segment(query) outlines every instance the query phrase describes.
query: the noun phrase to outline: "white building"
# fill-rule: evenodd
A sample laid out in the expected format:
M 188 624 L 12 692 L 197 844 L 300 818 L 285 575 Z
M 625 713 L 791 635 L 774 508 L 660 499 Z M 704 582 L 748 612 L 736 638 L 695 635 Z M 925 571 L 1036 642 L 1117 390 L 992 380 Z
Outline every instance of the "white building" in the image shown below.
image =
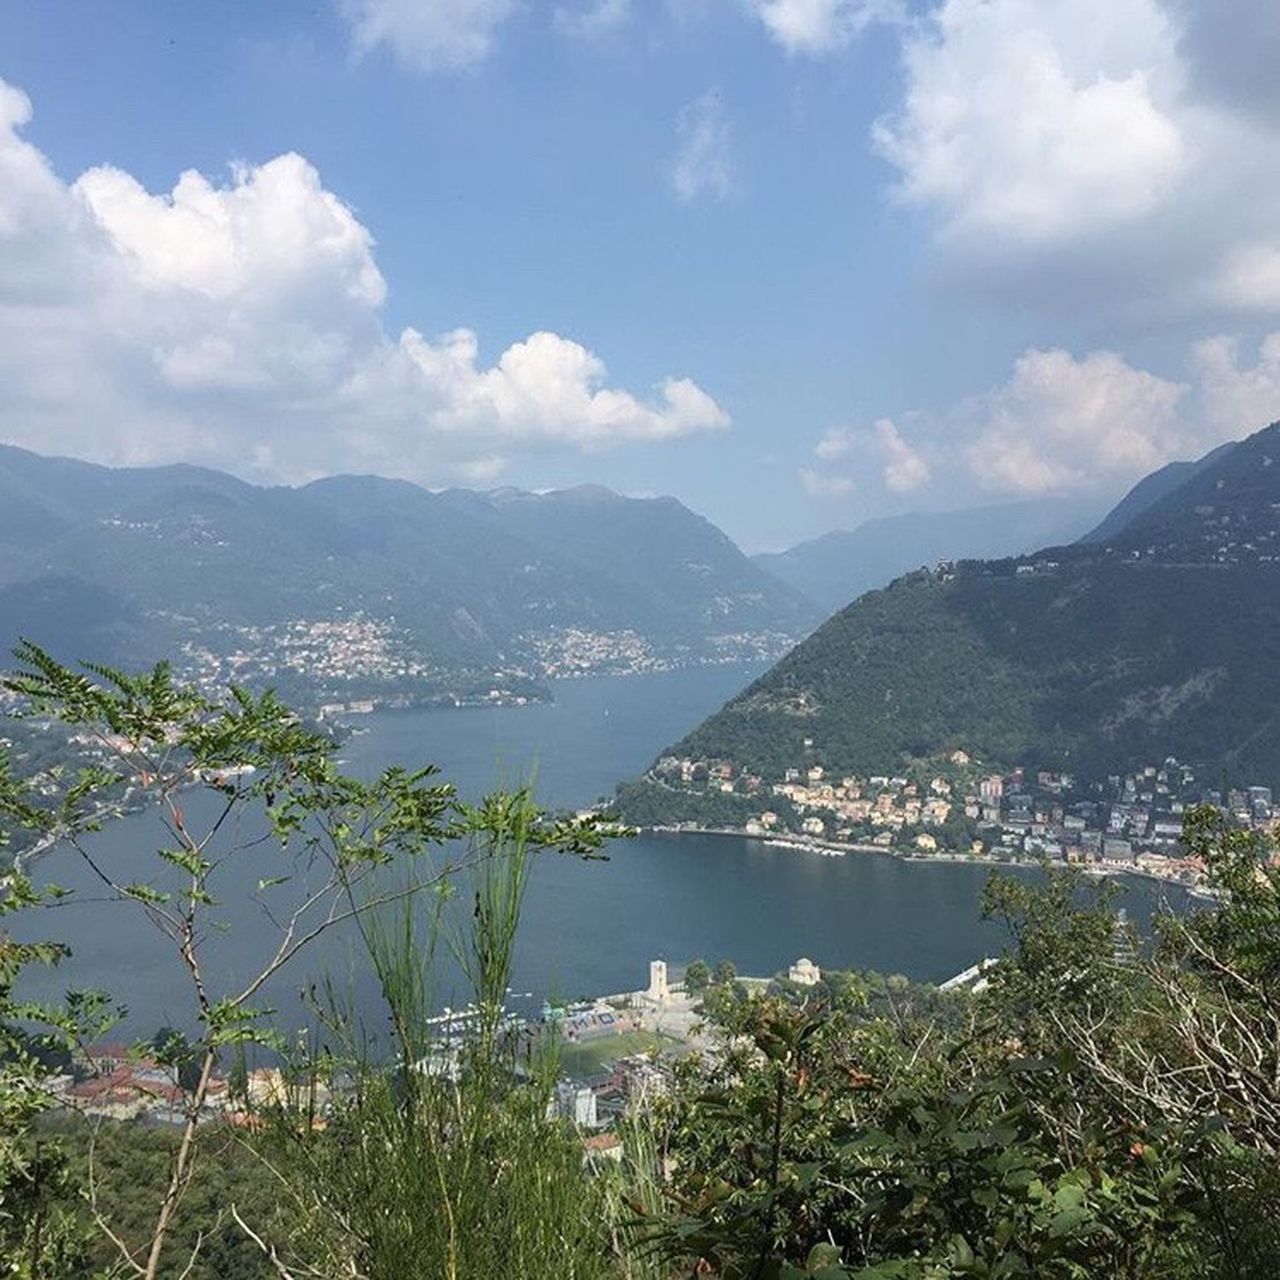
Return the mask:
M 795 984 L 805 986 L 816 986 L 821 979 L 821 972 L 819 966 L 806 957 L 801 957 L 790 966 L 788 974 L 789 980 Z
M 662 960 L 652 960 L 649 967 L 650 978 L 648 988 L 645 994 L 649 1000 L 659 1003 L 666 1003 L 670 993 L 666 962 Z

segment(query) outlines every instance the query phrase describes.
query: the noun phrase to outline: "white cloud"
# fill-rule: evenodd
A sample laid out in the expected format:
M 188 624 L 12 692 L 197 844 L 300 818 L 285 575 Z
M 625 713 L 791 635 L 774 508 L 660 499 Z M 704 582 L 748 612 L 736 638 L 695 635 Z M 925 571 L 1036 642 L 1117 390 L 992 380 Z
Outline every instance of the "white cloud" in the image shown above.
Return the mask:
M 798 472 L 802 485 L 809 496 L 822 499 L 838 499 L 846 497 L 856 491 L 857 485 L 853 478 L 840 474 L 802 466 Z
M 507 349 L 492 368 L 479 367 L 476 334 L 461 328 L 432 342 L 414 329 L 405 329 L 396 349 L 383 352 L 381 360 L 358 371 L 341 393 L 357 405 L 391 393 L 391 405 L 404 426 L 414 433 L 421 428 L 414 411 L 439 435 L 492 436 L 512 442 L 546 442 L 593 448 L 630 440 L 661 440 L 728 425 L 728 418 L 711 397 L 687 379 L 668 379 L 660 389 L 660 400 L 646 405 L 629 393 L 606 387 L 604 362 L 581 345 L 550 332 L 539 332 Z
M 1225 6 L 1212 0 L 942 0 L 903 35 L 903 89 L 898 106 L 872 127 L 872 144 L 897 172 L 896 199 L 931 215 L 951 279 L 1041 308 L 1086 305 L 1093 311 L 1217 313 L 1227 310 L 1280 312 L 1280 168 L 1259 162 L 1277 149 L 1280 100 L 1272 53 L 1280 44 L 1274 0 L 1242 0 Z
M 926 457 L 906 442 L 892 420 L 884 418 L 873 424 L 876 438 L 884 455 L 884 483 L 894 493 L 905 493 L 918 489 L 927 483 L 931 477 L 931 467 Z
M 893 493 L 906 493 L 917 489 L 928 483 L 931 476 L 931 467 L 926 457 L 904 439 L 897 425 L 888 417 L 876 421 L 869 430 L 855 426 L 842 426 L 830 429 L 822 436 L 814 450 L 816 458 L 827 463 L 841 461 L 847 466 L 872 464 L 879 468 L 883 484 Z M 850 488 L 854 487 L 854 481 L 849 479 Z
M 774 40 L 789 52 L 814 55 L 828 53 L 844 47 L 874 21 L 900 19 L 901 7 L 899 0 L 751 0 L 752 7 Z
M 578 7 L 558 6 L 554 14 L 554 24 L 559 33 L 587 41 L 600 39 L 624 26 L 632 17 L 632 0 L 592 0 Z
M 1102 483 L 1133 480 L 1170 460 L 1199 450 L 1201 441 L 1179 414 L 1187 386 L 1133 368 L 1113 352 L 1094 352 L 1079 360 L 1064 350 L 1029 350 L 1017 361 L 1011 380 L 967 408 L 980 429 L 966 451 L 970 467 L 984 488 L 1029 495 L 1089 487 Z
M 351 26 L 355 49 L 363 54 L 384 46 L 403 64 L 421 71 L 458 70 L 482 61 L 492 50 L 496 29 L 516 11 L 516 0 L 340 0 L 341 10 Z
M 1257 430 L 1280 419 L 1280 331 L 1264 337 L 1259 348 L 1257 362 L 1251 366 L 1242 364 L 1240 343 L 1234 338 L 1219 336 L 1203 340 L 1193 350 L 1193 363 L 1199 378 L 1199 390 L 1205 421 L 1228 437 Z
M 830 429 L 824 434 L 815 448 L 815 454 L 820 460 L 831 461 L 845 457 L 853 451 L 859 436 L 857 428 L 843 426 Z
M 719 94 L 712 89 L 683 109 L 677 121 L 678 153 L 671 172 L 671 184 L 678 198 L 688 203 L 703 196 L 722 199 L 733 192 L 735 181 L 732 154 L 731 132 Z
M 608 385 L 604 362 L 578 341 L 542 331 L 510 346 L 490 366 L 481 360 L 477 335 L 461 329 L 432 342 L 410 327 L 394 338 L 383 327 L 384 286 L 370 233 L 302 157 L 291 154 L 233 172 L 221 187 L 190 171 L 166 194 L 153 194 L 127 173 L 108 167 L 91 169 L 68 186 L 18 131 L 31 116 L 25 97 L 0 82 L 0 421 L 7 439 L 41 450 L 60 450 L 109 461 L 142 462 L 189 458 L 279 477 L 298 477 L 346 468 L 375 469 L 419 479 L 497 472 L 512 449 L 599 448 L 617 442 L 662 440 L 727 426 L 727 416 L 711 397 L 686 378 L 667 378 L 648 399 Z
M 1100 351 L 1078 357 L 1065 350 L 1028 350 L 1017 360 L 1006 382 L 937 412 L 904 414 L 908 434 L 893 419 L 881 418 L 870 427 L 842 426 L 825 432 L 814 448 L 815 465 L 800 470 L 805 489 L 814 496 L 842 496 L 855 491 L 895 495 L 921 492 L 926 502 L 954 505 L 993 494 L 1024 497 L 1119 490 L 1173 460 L 1196 458 L 1225 441 L 1242 438 L 1280 418 L 1280 331 L 1263 339 L 1252 362 L 1243 355 L 1239 340 L 1221 336 L 1202 340 L 1191 349 L 1186 381 L 1175 380 L 1132 366 L 1116 352 Z
M 905 44 L 906 96 L 900 111 L 875 126 L 875 145 L 900 171 L 899 195 L 908 202 L 938 208 L 953 231 L 1009 234 L 1029 240 L 1052 240 L 1144 216 L 1169 194 L 1189 159 L 1182 132 L 1157 93 L 1157 87 L 1172 88 L 1176 34 L 1154 0 L 947 0 Z

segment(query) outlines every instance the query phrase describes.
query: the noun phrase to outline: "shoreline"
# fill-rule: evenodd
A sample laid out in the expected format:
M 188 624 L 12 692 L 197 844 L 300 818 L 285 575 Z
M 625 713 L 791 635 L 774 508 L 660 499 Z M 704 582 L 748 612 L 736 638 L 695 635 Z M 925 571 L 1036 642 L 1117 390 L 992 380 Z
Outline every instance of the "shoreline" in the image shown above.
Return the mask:
M 369 709 L 336 711 L 329 716 L 321 716 L 322 706 L 337 705 L 337 694 L 333 704 L 317 701 L 309 695 L 304 709 L 321 723 L 353 728 L 362 720 L 372 715 L 391 712 L 420 711 L 463 711 L 505 709 L 518 710 L 530 707 L 556 705 L 555 686 L 602 680 L 655 678 L 699 671 L 741 669 L 749 682 L 757 670 L 766 669 L 772 660 L 734 657 L 672 662 L 668 665 L 637 668 L 603 668 L 545 674 L 529 678 L 542 683 L 541 687 L 526 694 L 513 693 L 492 699 L 483 695 L 467 696 L 443 693 L 422 696 L 403 694 L 386 697 L 374 694 L 366 698 L 347 698 L 347 702 L 370 703 Z
M 1038 861 L 1009 861 L 988 856 L 959 853 L 920 853 L 864 843 L 844 844 L 789 833 L 784 836 L 751 834 L 741 829 L 659 825 L 636 828 L 640 833 L 655 836 L 711 836 L 757 842 L 768 847 L 796 852 L 812 853 L 825 857 L 844 857 L 851 853 L 879 855 L 914 864 L 943 864 L 1036 869 Z M 1137 877 L 1180 889 L 1195 897 L 1211 901 L 1213 892 L 1202 885 L 1191 885 L 1180 879 L 1141 868 L 1116 865 L 1080 864 L 1085 874 L 1100 879 Z

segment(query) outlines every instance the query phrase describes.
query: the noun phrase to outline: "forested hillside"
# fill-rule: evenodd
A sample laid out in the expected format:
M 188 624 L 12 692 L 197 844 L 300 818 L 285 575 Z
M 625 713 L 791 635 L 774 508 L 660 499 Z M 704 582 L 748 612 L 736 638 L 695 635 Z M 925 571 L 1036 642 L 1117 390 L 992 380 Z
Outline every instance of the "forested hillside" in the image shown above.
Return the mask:
M 992 562 L 966 562 L 908 576 L 845 609 L 671 751 L 674 755 L 726 760 L 769 776 L 805 762 L 866 773 L 893 768 L 903 757 L 960 748 L 994 764 L 1038 764 L 1106 774 L 1173 755 L 1210 770 L 1280 781 L 1280 465 L 1280 423 L 1212 459 L 1103 542 L 1042 551 L 1030 557 Z

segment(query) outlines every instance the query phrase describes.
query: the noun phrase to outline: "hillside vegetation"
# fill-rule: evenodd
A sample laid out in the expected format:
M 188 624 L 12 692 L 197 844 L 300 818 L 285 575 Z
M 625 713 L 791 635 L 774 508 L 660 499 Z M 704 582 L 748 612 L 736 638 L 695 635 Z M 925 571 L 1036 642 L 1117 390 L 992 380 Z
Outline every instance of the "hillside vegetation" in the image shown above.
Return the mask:
M 803 761 L 864 773 L 892 769 L 903 759 L 959 748 L 995 765 L 1027 764 L 1097 773 L 1118 772 L 1173 755 L 1203 768 L 1280 781 L 1280 464 L 1279 423 L 1186 473 L 1182 483 L 1142 509 L 1105 541 L 1047 550 L 1019 559 L 963 562 L 909 575 L 847 607 L 675 747 L 670 754 L 732 761 L 740 767 L 773 776 Z

